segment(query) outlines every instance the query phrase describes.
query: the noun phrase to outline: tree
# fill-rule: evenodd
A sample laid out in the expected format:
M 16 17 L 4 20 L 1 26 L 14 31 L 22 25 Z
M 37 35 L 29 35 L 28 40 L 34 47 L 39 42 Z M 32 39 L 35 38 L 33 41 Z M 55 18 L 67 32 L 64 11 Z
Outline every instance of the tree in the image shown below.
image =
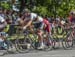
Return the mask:
M 27 8 L 29 8 L 31 10 L 37 13 L 39 13 L 40 15 L 47 15 L 47 16 L 54 15 L 54 16 L 59 15 L 59 16 L 65 16 L 68 15 L 70 11 L 75 9 L 75 6 L 74 5 L 75 5 L 75 0 L 20 0 L 21 3 L 21 8 L 20 9 L 24 8 L 25 7 L 25 3 L 28 5 Z M 36 6 L 35 9 L 33 9 L 33 6 Z M 24 1 L 26 2 L 24 3 Z M 27 2 L 26 1 L 27 1 Z M 24 6 L 24 7 L 23 6 Z M 21 11 L 22 11 L 22 10 Z
M 41 14 L 42 11 L 44 13 L 43 15 L 46 14 L 46 15 L 49 15 L 50 14 L 50 15 L 60 15 L 60 16 L 66 16 L 67 14 L 69 14 L 70 11 L 75 9 L 75 6 L 74 5 L 75 5 L 75 0 L 36 0 L 36 9 L 35 10 L 36 12 L 39 12 Z M 37 11 L 37 8 L 40 8 L 39 10 Z M 43 10 L 41 10 L 43 8 Z M 41 7 L 41 8 L 40 7 Z M 45 12 L 44 12 L 45 11 Z

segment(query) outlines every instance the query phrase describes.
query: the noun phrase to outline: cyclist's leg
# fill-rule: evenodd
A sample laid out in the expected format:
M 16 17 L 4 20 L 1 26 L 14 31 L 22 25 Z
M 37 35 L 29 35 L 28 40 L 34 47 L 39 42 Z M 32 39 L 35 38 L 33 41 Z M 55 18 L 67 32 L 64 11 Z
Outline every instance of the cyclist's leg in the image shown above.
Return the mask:
M 43 36 L 43 28 L 44 24 L 42 22 L 37 24 L 38 32 L 37 31 L 38 36 L 38 40 L 40 44 L 40 47 L 37 48 L 40 49 L 44 48 L 43 38 L 42 34 Z
M 42 38 L 43 31 L 39 30 L 38 34 L 37 32 L 38 36 L 38 40 L 40 44 L 40 48 L 42 48 L 44 44 L 43 41 L 43 36 Z
M 50 44 L 50 40 L 53 40 L 51 38 L 51 34 L 50 25 L 47 25 L 46 29 L 45 27 L 46 35 L 48 37 L 46 37 L 48 45 Z

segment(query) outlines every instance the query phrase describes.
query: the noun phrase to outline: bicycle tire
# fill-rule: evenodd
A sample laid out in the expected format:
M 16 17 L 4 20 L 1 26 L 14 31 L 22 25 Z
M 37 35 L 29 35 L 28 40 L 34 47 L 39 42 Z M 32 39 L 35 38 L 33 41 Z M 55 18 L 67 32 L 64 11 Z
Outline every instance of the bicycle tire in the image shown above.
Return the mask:
M 21 39 L 17 39 L 15 40 L 15 44 L 16 50 L 20 53 L 25 53 L 29 51 L 25 48 L 25 45 L 24 41 L 19 40 Z M 24 40 L 24 39 L 23 38 L 23 40 Z M 21 42 L 20 43 L 20 41 L 21 41 Z

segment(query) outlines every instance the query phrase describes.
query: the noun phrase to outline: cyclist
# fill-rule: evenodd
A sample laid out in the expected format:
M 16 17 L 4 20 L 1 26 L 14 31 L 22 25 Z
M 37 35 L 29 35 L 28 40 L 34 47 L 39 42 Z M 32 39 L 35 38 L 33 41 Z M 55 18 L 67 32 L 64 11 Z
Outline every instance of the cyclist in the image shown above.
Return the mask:
M 33 23 L 35 28 L 36 28 L 38 32 L 37 33 L 39 39 L 38 40 L 40 44 L 40 47 L 37 48 L 40 49 L 44 47 L 43 39 L 41 35 L 43 34 L 43 30 L 42 32 L 43 26 L 43 18 L 39 16 L 35 13 L 31 13 L 28 9 L 25 9 L 25 13 L 24 11 L 22 18 L 21 16 L 20 25 L 24 28 L 22 29 L 26 30 L 24 29 L 31 28 L 29 29 L 33 31 L 32 27 L 32 23 Z
M 3 31 L 6 25 L 5 19 L 0 15 L 0 43 L 2 43 L 4 41 L 5 37 L 4 38 L 5 34 Z
M 51 39 L 48 38 L 51 36 L 51 24 L 45 16 L 43 20 L 44 26 L 43 25 L 44 29 L 44 30 L 46 34 L 46 43 L 47 45 L 51 44 L 50 41 Z
M 71 26 L 73 29 L 72 36 L 74 36 L 75 38 L 75 11 L 74 11 L 72 12 L 71 13 L 69 19 L 69 23 L 73 26 Z
M 48 27 L 51 26 L 47 23 L 49 22 L 47 21 L 40 16 L 39 16 L 35 13 L 31 13 L 27 10 L 25 10 L 24 17 L 23 15 L 21 19 L 22 21 L 21 20 L 22 25 L 24 25 L 23 29 L 25 29 L 29 27 L 31 28 L 31 24 L 34 23 L 34 28 L 37 28 L 38 33 L 37 31 L 37 33 L 39 38 L 38 42 L 39 40 L 40 45 L 41 46 L 37 48 L 40 49 L 44 48 L 43 37 L 42 38 L 44 23 L 46 25 L 45 29 L 49 32 L 50 30 L 46 27 Z M 23 22 L 24 20 L 24 24 Z M 47 26 L 47 25 L 48 25 L 49 26 Z

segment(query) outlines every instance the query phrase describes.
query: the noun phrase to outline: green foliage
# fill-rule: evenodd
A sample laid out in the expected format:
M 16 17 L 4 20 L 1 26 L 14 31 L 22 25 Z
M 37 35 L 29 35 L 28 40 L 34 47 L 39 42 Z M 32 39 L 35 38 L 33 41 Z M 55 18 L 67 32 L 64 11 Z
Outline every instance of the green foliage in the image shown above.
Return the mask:
M 61 16 L 65 16 L 66 17 L 69 13 L 71 10 L 75 10 L 75 0 L 34 0 L 35 2 L 35 7 L 36 5 L 35 9 L 32 9 L 32 7 L 29 8 L 33 10 L 31 11 L 33 11 L 39 14 L 44 16 L 45 15 L 50 16 L 54 15 L 54 16 L 58 15 Z M 1 3 L 1 6 L 6 9 L 10 9 L 11 7 L 9 3 Z M 31 0 L 27 0 L 29 4 L 29 2 Z M 18 1 L 21 2 L 21 1 L 22 0 Z M 33 3 L 32 2 L 32 4 L 33 4 Z
M 3 2 L 2 4 L 1 2 L 1 5 L 3 8 L 8 10 L 11 9 L 11 5 L 7 2 Z
M 44 15 L 46 15 L 48 11 L 47 12 L 47 7 L 41 6 L 37 6 L 39 7 L 35 7 L 37 8 L 33 11 L 39 14 L 40 15 L 46 16 Z
M 36 7 L 35 12 L 39 13 L 43 15 L 49 15 L 47 16 L 51 15 L 54 15 L 67 16 L 71 10 L 75 10 L 75 0 L 36 0 L 37 4 L 36 2 Z

